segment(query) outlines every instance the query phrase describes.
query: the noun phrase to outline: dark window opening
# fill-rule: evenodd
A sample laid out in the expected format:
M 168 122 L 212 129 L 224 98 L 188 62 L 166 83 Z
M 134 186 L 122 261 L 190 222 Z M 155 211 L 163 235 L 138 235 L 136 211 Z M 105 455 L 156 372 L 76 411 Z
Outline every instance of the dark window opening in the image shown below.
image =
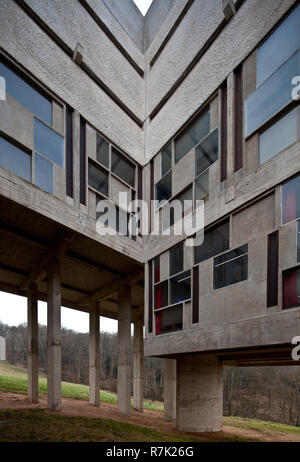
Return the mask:
M 156 185 L 156 200 L 160 202 L 167 201 L 171 198 L 172 194 L 172 172 L 170 172 L 164 176 Z
M 241 247 L 228 252 L 215 258 L 214 261 L 214 289 L 217 289 L 234 284 L 247 279 L 248 277 L 248 244 Z
M 191 298 L 191 271 L 187 271 L 170 279 L 170 304 L 174 304 L 177 303 L 182 302 Z
M 135 186 L 135 165 L 129 161 L 129 160 L 113 147 L 112 146 L 111 167 L 111 171 L 122 180 L 128 184 L 133 187 Z
M 298 218 L 300 218 L 300 175 L 291 180 L 284 184 L 282 188 L 282 219 L 283 225 Z
M 205 260 L 225 251 L 229 249 L 229 219 L 224 222 L 204 232 L 204 240 L 202 244 L 194 248 L 194 256 L 195 264 Z
M 300 262 L 300 221 L 298 221 L 297 226 L 297 262 Z
M 180 244 L 169 251 L 169 275 L 171 276 L 181 272 L 183 269 L 183 243 Z
M 198 323 L 199 321 L 199 267 L 197 266 L 193 268 L 193 286 L 192 307 L 192 322 L 194 323 Z
M 163 308 L 164 307 L 168 306 L 168 281 L 164 281 L 164 282 L 158 284 L 154 286 L 155 300 L 155 306 L 154 304 L 155 309 Z
M 161 153 L 161 174 L 162 176 L 166 174 L 171 168 L 172 160 L 172 143 L 169 143 L 166 147 Z
M 291 308 L 295 307 L 300 306 L 300 267 L 288 270 L 283 272 L 283 308 Z
M 234 72 L 234 171 L 236 171 L 243 167 L 243 87 L 242 64 Z
M 66 193 L 69 197 L 73 198 L 73 110 L 67 106 L 66 109 Z
M 98 134 L 97 135 L 97 151 L 96 149 L 97 157 L 97 161 L 103 165 L 104 167 L 109 168 L 109 143 L 105 140 Z
M 84 205 L 86 205 L 86 124 L 85 120 L 81 117 L 80 118 L 80 203 Z
M 154 259 L 154 281 L 155 283 L 160 282 L 160 258 L 159 256 Z
M 196 160 L 196 176 L 197 176 L 204 172 L 208 168 L 218 159 L 218 143 L 219 131 L 220 130 L 216 129 L 208 135 L 196 148 L 195 158 Z
M 90 160 L 89 159 L 88 170 L 88 178 L 89 186 L 90 186 L 102 194 L 103 194 L 108 197 L 108 172 L 103 169 Z
M 220 165 L 221 173 L 221 181 L 224 181 L 227 177 L 227 81 L 225 81 L 221 87 L 221 135 L 220 139 L 221 145 L 221 167 Z
M 148 332 L 152 334 L 153 328 L 153 285 L 152 266 L 152 261 L 150 261 L 148 265 L 148 267 L 149 275 L 148 273 L 149 278 L 148 283 L 149 281 L 148 294 Z
M 209 133 L 210 129 L 210 111 L 208 110 L 199 116 L 186 128 L 183 131 L 175 140 L 175 164 L 188 153 L 193 148 Z
M 183 305 L 181 304 L 163 310 L 157 313 L 156 314 L 156 335 L 182 330 L 183 324 Z
M 278 305 L 278 230 L 268 236 L 268 252 L 267 287 L 267 307 L 275 306 Z

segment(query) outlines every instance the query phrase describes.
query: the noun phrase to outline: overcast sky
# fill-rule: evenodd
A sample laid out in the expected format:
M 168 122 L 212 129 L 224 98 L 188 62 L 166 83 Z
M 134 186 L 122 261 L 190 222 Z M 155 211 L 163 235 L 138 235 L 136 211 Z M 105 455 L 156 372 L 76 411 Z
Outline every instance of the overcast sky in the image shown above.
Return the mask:
M 145 15 L 149 8 L 153 0 L 134 0 L 134 1 L 140 10 L 143 15 Z

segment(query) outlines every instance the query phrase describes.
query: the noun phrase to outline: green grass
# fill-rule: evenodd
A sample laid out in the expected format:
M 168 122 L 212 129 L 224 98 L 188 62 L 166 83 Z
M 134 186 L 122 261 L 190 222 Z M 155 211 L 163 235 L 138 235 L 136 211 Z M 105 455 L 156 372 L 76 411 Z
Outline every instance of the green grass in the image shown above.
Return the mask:
M 242 429 L 259 431 L 263 433 L 268 431 L 290 433 L 300 435 L 300 427 L 289 426 L 289 425 L 277 423 L 268 422 L 256 420 L 237 417 L 224 417 L 224 426 L 230 426 Z
M 1 391 L 25 394 L 27 393 L 27 373 L 26 369 L 10 365 L 7 361 L 0 361 L 0 389 Z M 89 400 L 89 387 L 85 385 L 75 384 L 66 382 L 62 382 L 62 396 L 66 398 L 80 399 Z M 116 394 L 105 391 L 100 391 L 100 400 L 107 403 L 113 404 L 117 404 L 117 398 Z M 163 404 L 146 400 L 144 402 L 144 408 L 150 410 L 163 411 Z M 43 394 L 47 394 L 47 380 L 45 374 L 39 374 L 39 393 Z

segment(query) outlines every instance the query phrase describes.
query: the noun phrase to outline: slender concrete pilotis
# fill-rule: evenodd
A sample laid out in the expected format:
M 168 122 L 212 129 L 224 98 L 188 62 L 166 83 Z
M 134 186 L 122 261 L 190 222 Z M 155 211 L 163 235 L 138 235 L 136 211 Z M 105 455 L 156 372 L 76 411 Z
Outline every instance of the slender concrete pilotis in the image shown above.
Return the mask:
M 171 420 L 176 421 L 176 360 L 170 359 L 164 359 L 164 414 L 165 418 Z
M 118 384 L 117 388 L 118 400 L 118 405 L 119 411 L 126 415 L 130 415 L 131 382 L 132 370 L 131 345 L 131 293 L 130 286 L 127 285 L 120 289 L 118 295 L 119 299 L 118 314 Z
M 91 310 L 89 316 L 89 399 L 90 403 L 96 406 L 100 406 L 100 334 L 99 330 L 100 326 L 100 319 L 98 306 L 98 302 L 93 302 L 91 306 Z
M 27 328 L 28 346 L 28 396 L 30 401 L 34 403 L 38 402 L 38 302 L 36 289 L 35 285 L 31 285 L 28 292 L 27 305 L 27 314 L 28 324 Z
M 133 368 L 133 407 L 139 411 L 143 411 L 143 404 L 144 382 L 144 366 L 143 335 L 143 320 L 139 320 L 134 323 L 134 345 Z
M 54 258 L 48 265 L 48 302 L 47 325 L 47 407 L 52 410 L 61 410 L 61 291 L 60 268 L 60 261 Z

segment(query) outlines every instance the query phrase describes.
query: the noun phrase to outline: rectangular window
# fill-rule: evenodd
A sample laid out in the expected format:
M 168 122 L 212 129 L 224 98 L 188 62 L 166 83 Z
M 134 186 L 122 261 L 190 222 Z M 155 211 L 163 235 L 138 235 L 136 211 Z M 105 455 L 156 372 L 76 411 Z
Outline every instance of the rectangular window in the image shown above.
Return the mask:
M 20 77 L 2 62 L 0 62 L 0 76 L 4 77 L 6 84 L 6 92 L 12 97 L 46 123 L 51 126 L 52 124 L 52 102 L 36 90 L 30 85 L 22 78 Z
M 175 164 L 182 158 L 193 148 L 209 133 L 210 129 L 210 111 L 208 110 L 196 118 L 175 140 Z
M 218 159 L 218 139 L 219 133 L 218 129 L 216 129 L 208 135 L 196 148 L 195 153 L 196 169 L 195 167 L 196 173 L 196 177 L 202 173 L 212 164 Z
M 180 244 L 169 251 L 169 275 L 171 276 L 175 274 L 180 273 L 183 269 L 183 243 Z
M 164 176 L 156 185 L 156 200 L 160 202 L 168 201 L 171 198 L 172 194 L 172 172 L 170 172 Z
M 90 160 L 89 159 L 88 172 L 88 179 L 89 185 L 100 193 L 106 195 L 104 196 L 108 196 L 108 175 L 107 171 L 106 171 L 99 166 L 94 163 Z
M 248 275 L 248 244 L 241 247 L 214 258 L 214 289 L 217 289 L 234 284 L 247 279 Z
M 246 136 L 250 135 L 282 109 L 292 102 L 292 89 L 291 82 L 294 76 L 300 75 L 300 54 L 298 51 L 267 80 L 245 100 L 245 132 Z
M 193 268 L 193 286 L 192 307 L 192 322 L 194 323 L 198 323 L 199 321 L 199 266 L 197 266 Z
M 148 264 L 149 278 L 148 297 L 149 295 L 148 306 L 149 313 L 148 316 L 148 332 L 151 333 L 152 333 L 153 329 L 153 287 L 152 262 L 151 260 Z
M 263 163 L 277 154 L 296 141 L 298 137 L 298 116 L 299 108 L 295 108 L 273 124 L 262 133 L 261 133 L 259 137 L 260 157 L 260 163 Z
M 17 147 L 5 139 L 0 136 L 0 166 L 7 170 L 8 170 L 26 180 L 31 182 L 31 155 Z
M 112 173 L 113 173 L 128 184 L 133 187 L 135 186 L 135 165 L 132 163 L 112 146 L 111 169 Z
M 241 64 L 234 72 L 234 171 L 236 171 L 243 167 L 243 68 Z
M 180 303 L 191 298 L 191 271 L 187 271 L 170 279 L 170 304 Z
M 138 169 L 138 200 L 142 200 L 143 198 L 143 168 L 139 166 Z
M 34 144 L 35 150 L 50 160 L 54 162 L 59 166 L 64 167 L 64 138 L 57 133 L 53 130 L 37 119 L 34 119 Z
M 267 284 L 267 307 L 275 306 L 278 305 L 278 243 L 278 231 L 268 235 L 268 251 Z
M 300 264 L 300 221 L 298 221 L 297 226 L 297 262 L 299 262 Z
M 261 46 L 258 50 L 257 55 L 257 88 L 270 77 L 296 50 L 300 48 L 300 36 L 299 32 L 300 16 L 300 5 L 292 11 L 289 15 L 277 28 Z
M 229 219 L 224 222 L 204 232 L 204 240 L 201 246 L 195 246 L 194 250 L 194 254 L 195 264 L 205 260 L 225 251 L 229 249 Z
M 163 231 L 171 227 L 189 213 L 192 212 L 193 206 L 193 189 L 191 185 L 189 188 L 188 188 L 177 196 L 172 199 L 171 203 L 163 207 L 162 212 L 162 227 Z M 176 201 L 180 201 L 180 208 Z
M 300 306 L 300 267 L 288 270 L 283 272 L 283 308 L 291 308 L 295 307 Z
M 160 258 L 159 256 L 154 259 L 154 281 L 155 283 L 160 282 Z
M 105 140 L 98 134 L 97 133 L 97 138 L 96 157 L 98 162 L 101 163 L 104 167 L 109 168 L 109 143 Z
M 54 167 L 53 163 L 41 156 L 36 153 L 35 156 L 35 184 L 42 189 L 51 194 L 55 193 L 54 192 L 54 185 L 53 187 L 54 179 Z
M 67 106 L 66 109 L 66 193 L 69 197 L 73 198 L 73 110 Z
M 168 172 L 171 168 L 172 160 L 172 144 L 171 141 L 161 153 L 161 176 L 162 176 Z
M 205 202 L 208 200 L 209 196 L 209 169 L 208 169 L 195 179 L 194 186 L 194 200 L 195 202 L 194 207 L 197 208 L 197 201 L 203 200 Z
M 154 286 L 155 300 L 155 306 L 154 304 L 155 309 L 163 308 L 164 307 L 168 306 L 168 281 L 164 281 L 164 282 L 158 284 Z
M 221 135 L 220 139 L 221 145 L 221 181 L 224 181 L 227 177 L 227 81 L 225 81 L 221 87 L 220 93 L 221 101 L 221 117 L 220 115 L 221 123 Z
M 283 225 L 298 218 L 300 218 L 300 175 L 285 183 L 282 187 L 282 219 Z
M 183 324 L 183 305 L 179 304 L 156 313 L 156 335 L 182 330 Z
M 80 118 L 80 203 L 84 205 L 86 205 L 86 124 L 85 120 L 81 117 Z

